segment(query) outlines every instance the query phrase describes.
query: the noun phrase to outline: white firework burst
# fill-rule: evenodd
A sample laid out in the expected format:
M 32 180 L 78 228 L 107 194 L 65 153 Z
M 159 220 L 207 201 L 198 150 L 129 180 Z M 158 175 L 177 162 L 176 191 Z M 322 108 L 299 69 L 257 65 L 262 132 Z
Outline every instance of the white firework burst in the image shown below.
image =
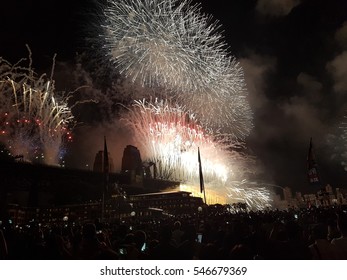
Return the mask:
M 252 113 L 248 104 L 242 68 L 233 56 L 229 55 L 217 22 L 212 22 L 211 17 L 202 14 L 198 5 L 190 6 L 188 1 L 166 0 L 128 0 L 122 1 L 108 0 L 109 6 L 104 10 L 105 22 L 103 26 L 105 31 L 103 38 L 106 50 L 118 71 L 133 81 L 148 87 L 159 89 L 156 97 L 163 97 L 163 93 L 175 98 L 178 103 L 183 104 L 194 112 L 201 122 L 217 131 L 242 139 L 249 134 L 252 127 Z

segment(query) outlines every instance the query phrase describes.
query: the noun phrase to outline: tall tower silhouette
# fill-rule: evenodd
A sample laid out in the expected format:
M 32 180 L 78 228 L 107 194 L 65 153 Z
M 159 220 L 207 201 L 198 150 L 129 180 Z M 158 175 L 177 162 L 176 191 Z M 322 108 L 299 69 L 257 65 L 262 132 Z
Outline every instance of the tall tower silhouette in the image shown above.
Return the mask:
M 104 160 L 103 156 L 104 152 L 105 151 L 102 150 L 98 151 L 95 157 L 94 163 L 93 166 L 93 171 L 96 172 L 103 172 L 104 169 L 103 166 L 104 163 L 103 158 Z M 110 157 L 110 153 L 108 153 L 109 168 L 109 172 L 114 172 L 114 166 L 112 158 Z
M 142 181 L 143 177 L 143 169 L 142 162 L 140 154 L 140 152 L 137 147 L 128 144 L 124 150 L 122 160 L 122 167 L 121 169 L 122 173 L 130 173 L 131 175 L 131 181 L 134 182 L 134 181 L 138 182 Z

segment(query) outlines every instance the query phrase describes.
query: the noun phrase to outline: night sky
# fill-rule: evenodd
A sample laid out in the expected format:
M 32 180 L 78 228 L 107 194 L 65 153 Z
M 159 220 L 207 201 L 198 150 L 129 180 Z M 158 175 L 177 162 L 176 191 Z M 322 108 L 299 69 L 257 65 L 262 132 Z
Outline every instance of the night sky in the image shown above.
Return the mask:
M 347 95 L 347 0 L 206 0 L 200 1 L 202 11 L 213 16 L 220 23 L 231 54 L 235 56 L 243 67 L 249 94 L 249 99 L 254 115 L 254 128 L 251 134 L 246 140 L 249 152 L 256 156 L 263 167 L 262 180 L 306 192 L 310 190 L 307 179 L 307 153 L 311 136 L 323 184 L 329 183 L 334 187 L 347 187 L 347 175 L 343 165 L 345 148 L 340 127 L 346 113 Z M 33 55 L 34 68 L 38 71 L 49 71 L 53 55 L 57 54 L 57 70 L 55 78 L 58 87 L 62 90 L 70 90 L 75 54 L 88 51 L 89 46 L 85 39 L 95 33 L 91 27 L 96 17 L 90 0 L 55 0 L 49 1 L 35 0 L 27 1 L 11 0 L 2 5 L 0 12 L 0 56 L 13 63 L 28 55 L 25 44 L 29 45 Z M 102 148 L 103 134 L 109 128 L 94 122 L 76 131 L 75 146 L 70 155 L 72 167 L 82 167 L 91 162 L 96 152 Z M 110 152 L 121 154 L 126 142 L 116 136 L 110 136 Z

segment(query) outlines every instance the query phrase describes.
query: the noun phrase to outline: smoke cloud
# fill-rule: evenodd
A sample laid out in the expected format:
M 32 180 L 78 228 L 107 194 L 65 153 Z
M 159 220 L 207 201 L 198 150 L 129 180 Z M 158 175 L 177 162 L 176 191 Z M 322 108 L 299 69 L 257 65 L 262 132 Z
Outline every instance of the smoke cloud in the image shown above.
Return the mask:
M 255 110 L 260 109 L 265 106 L 268 101 L 265 92 L 266 87 L 265 82 L 265 78 L 268 72 L 275 69 L 276 61 L 273 57 L 262 56 L 255 54 L 250 54 L 247 58 L 243 58 L 239 60 L 241 64 L 245 74 L 245 78 L 249 95 L 249 99 L 252 109 Z
M 276 17 L 285 16 L 289 14 L 293 8 L 300 4 L 300 0 L 258 0 L 256 7 L 256 11 L 262 15 L 267 16 L 271 16 Z
M 347 78 L 346 80 L 347 74 L 347 51 L 344 51 L 327 64 L 327 69 L 330 74 L 331 74 L 334 81 L 334 85 L 333 88 L 335 92 L 340 94 L 345 93 L 347 92 Z

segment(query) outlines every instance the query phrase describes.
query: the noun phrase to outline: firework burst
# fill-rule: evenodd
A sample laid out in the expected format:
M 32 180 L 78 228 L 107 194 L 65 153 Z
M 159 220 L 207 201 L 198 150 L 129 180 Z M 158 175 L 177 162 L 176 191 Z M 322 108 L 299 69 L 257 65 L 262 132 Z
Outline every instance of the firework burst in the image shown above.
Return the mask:
M 183 183 L 181 189 L 190 190 L 194 195 L 198 195 L 199 182 L 198 147 L 200 148 L 205 185 L 209 188 L 208 202 L 216 198 L 216 194 L 226 187 L 230 180 L 236 180 L 246 174 L 252 172 L 251 164 L 252 159 L 237 151 L 240 147 L 240 143 L 225 142 L 224 140 L 214 136 L 213 131 L 205 129 L 199 124 L 194 115 L 177 104 L 171 105 L 169 101 L 160 101 L 156 100 L 152 102 L 141 100 L 139 101 L 134 101 L 133 106 L 127 109 L 122 116 L 122 120 L 131 130 L 133 134 L 134 143 L 141 151 L 142 156 L 144 160 L 155 163 L 157 170 L 158 177 L 171 180 L 179 181 Z
M 110 0 L 108 6 L 104 11 L 105 18 L 104 29 L 104 46 L 118 71 L 133 81 L 151 88 L 158 88 L 160 93 L 155 96 L 164 98 L 163 93 L 175 98 L 178 103 L 182 104 L 194 111 L 200 122 L 222 133 L 226 133 L 238 138 L 243 138 L 248 135 L 252 127 L 252 114 L 247 101 L 243 71 L 234 57 L 229 55 L 217 22 L 212 22 L 211 18 L 201 13 L 198 5 L 190 6 L 188 1 L 166 0 L 136 0 L 116 1 Z M 208 114 L 206 110 L 207 103 L 210 108 Z
M 0 127 L 1 135 L 0 141 L 2 141 L 13 155 L 21 155 L 27 160 L 34 161 L 40 158 L 40 161 L 50 164 L 54 164 L 58 163 L 59 152 L 64 139 L 71 140 L 71 134 L 69 129 L 73 123 L 73 117 L 67 103 L 68 97 L 55 97 L 54 90 L 54 81 L 51 79 L 47 79 L 45 75 L 37 77 L 31 67 L 31 60 L 28 68 L 17 65 L 12 65 L 7 61 L 0 58 Z

